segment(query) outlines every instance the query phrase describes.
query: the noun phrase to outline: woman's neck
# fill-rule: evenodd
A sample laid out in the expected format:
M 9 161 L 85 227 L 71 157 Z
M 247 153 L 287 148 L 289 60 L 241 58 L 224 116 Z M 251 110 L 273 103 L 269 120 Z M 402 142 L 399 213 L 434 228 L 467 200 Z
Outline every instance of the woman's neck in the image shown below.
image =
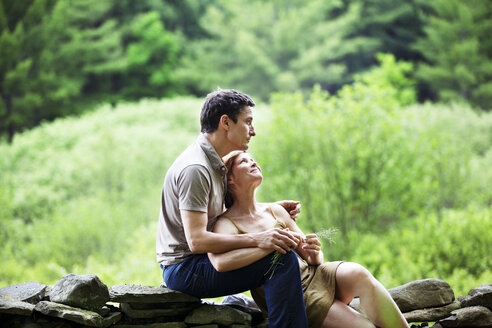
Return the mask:
M 254 218 L 258 216 L 258 204 L 255 199 L 255 192 L 256 188 L 252 188 L 246 192 L 240 193 L 234 193 L 234 200 L 233 204 L 229 210 L 230 215 L 237 217 L 250 217 Z

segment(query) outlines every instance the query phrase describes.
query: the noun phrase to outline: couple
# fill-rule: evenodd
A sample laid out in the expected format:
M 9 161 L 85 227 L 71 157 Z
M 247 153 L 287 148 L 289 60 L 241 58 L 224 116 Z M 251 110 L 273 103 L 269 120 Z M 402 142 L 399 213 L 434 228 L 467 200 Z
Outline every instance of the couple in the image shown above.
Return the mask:
M 268 309 L 269 327 L 309 327 L 325 327 L 409 327 L 385 288 L 365 269 L 356 263 L 340 262 L 324 263 L 319 241 L 314 234 L 304 235 L 294 222 L 301 208 L 297 202 L 285 201 L 272 204 L 257 204 L 253 194 L 262 181 L 261 171 L 252 158 L 246 153 L 250 139 L 255 135 L 252 108 L 255 104 L 249 96 L 234 90 L 219 90 L 208 95 L 201 112 L 201 135 L 176 160 L 169 169 L 164 180 L 156 245 L 157 259 L 163 270 L 163 280 L 169 288 L 202 298 L 223 296 L 250 290 L 261 307 Z M 367 317 L 362 316 L 346 305 L 355 296 L 361 296 L 361 305 Z M 274 271 L 271 275 L 272 260 L 277 252 L 282 254 Z M 263 286 L 264 295 L 257 288 Z M 224 202 L 228 208 L 224 214 Z

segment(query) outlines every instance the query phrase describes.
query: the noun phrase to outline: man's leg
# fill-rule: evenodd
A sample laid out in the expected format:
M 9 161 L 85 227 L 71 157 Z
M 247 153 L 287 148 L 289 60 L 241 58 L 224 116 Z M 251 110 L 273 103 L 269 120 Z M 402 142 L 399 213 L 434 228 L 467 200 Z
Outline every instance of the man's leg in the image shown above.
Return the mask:
M 271 265 L 272 254 L 244 268 L 226 272 L 217 272 L 211 264 L 206 254 L 192 255 L 183 262 L 164 268 L 163 273 L 164 281 L 168 287 L 200 298 L 217 297 L 242 292 L 265 284 L 265 292 L 269 316 L 269 326 L 274 327 L 294 327 L 299 328 L 308 327 L 298 261 L 295 253 L 291 251 L 282 257 L 272 277 L 266 274 Z

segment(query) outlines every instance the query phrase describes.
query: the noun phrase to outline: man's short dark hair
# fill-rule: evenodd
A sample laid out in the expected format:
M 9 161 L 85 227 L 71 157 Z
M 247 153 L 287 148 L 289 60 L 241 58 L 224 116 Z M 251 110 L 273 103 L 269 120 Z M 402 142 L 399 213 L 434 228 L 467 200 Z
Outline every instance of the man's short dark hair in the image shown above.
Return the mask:
M 221 115 L 227 115 L 235 123 L 237 123 L 237 117 L 245 106 L 255 107 L 254 101 L 248 95 L 232 89 L 224 90 L 218 90 L 208 94 L 202 108 L 200 121 L 201 123 L 201 132 L 206 133 L 211 133 L 217 130 Z

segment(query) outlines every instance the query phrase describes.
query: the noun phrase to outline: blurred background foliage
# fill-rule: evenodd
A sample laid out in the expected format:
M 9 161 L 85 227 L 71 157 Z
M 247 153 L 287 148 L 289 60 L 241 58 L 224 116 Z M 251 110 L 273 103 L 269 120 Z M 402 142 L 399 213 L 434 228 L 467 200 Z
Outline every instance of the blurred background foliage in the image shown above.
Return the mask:
M 448 280 L 458 293 L 492 281 L 492 168 L 492 2 L 485 0 L 460 1 L 456 0 L 308 0 L 248 0 L 71 0 L 0 0 L 0 264 L 0 286 L 30 280 L 52 283 L 68 272 L 97 274 L 107 283 L 141 283 L 158 285 L 162 279 L 153 253 L 162 179 L 171 162 L 195 138 L 199 130 L 198 118 L 204 95 L 217 87 L 238 89 L 252 95 L 259 105 L 256 114 L 258 134 L 250 149 L 263 168 L 265 179 L 258 196 L 260 200 L 299 199 L 303 205 L 299 223 L 306 232 L 338 227 L 337 243 L 324 248 L 326 260 L 344 259 L 364 263 L 388 288 L 416 279 L 432 277 Z

